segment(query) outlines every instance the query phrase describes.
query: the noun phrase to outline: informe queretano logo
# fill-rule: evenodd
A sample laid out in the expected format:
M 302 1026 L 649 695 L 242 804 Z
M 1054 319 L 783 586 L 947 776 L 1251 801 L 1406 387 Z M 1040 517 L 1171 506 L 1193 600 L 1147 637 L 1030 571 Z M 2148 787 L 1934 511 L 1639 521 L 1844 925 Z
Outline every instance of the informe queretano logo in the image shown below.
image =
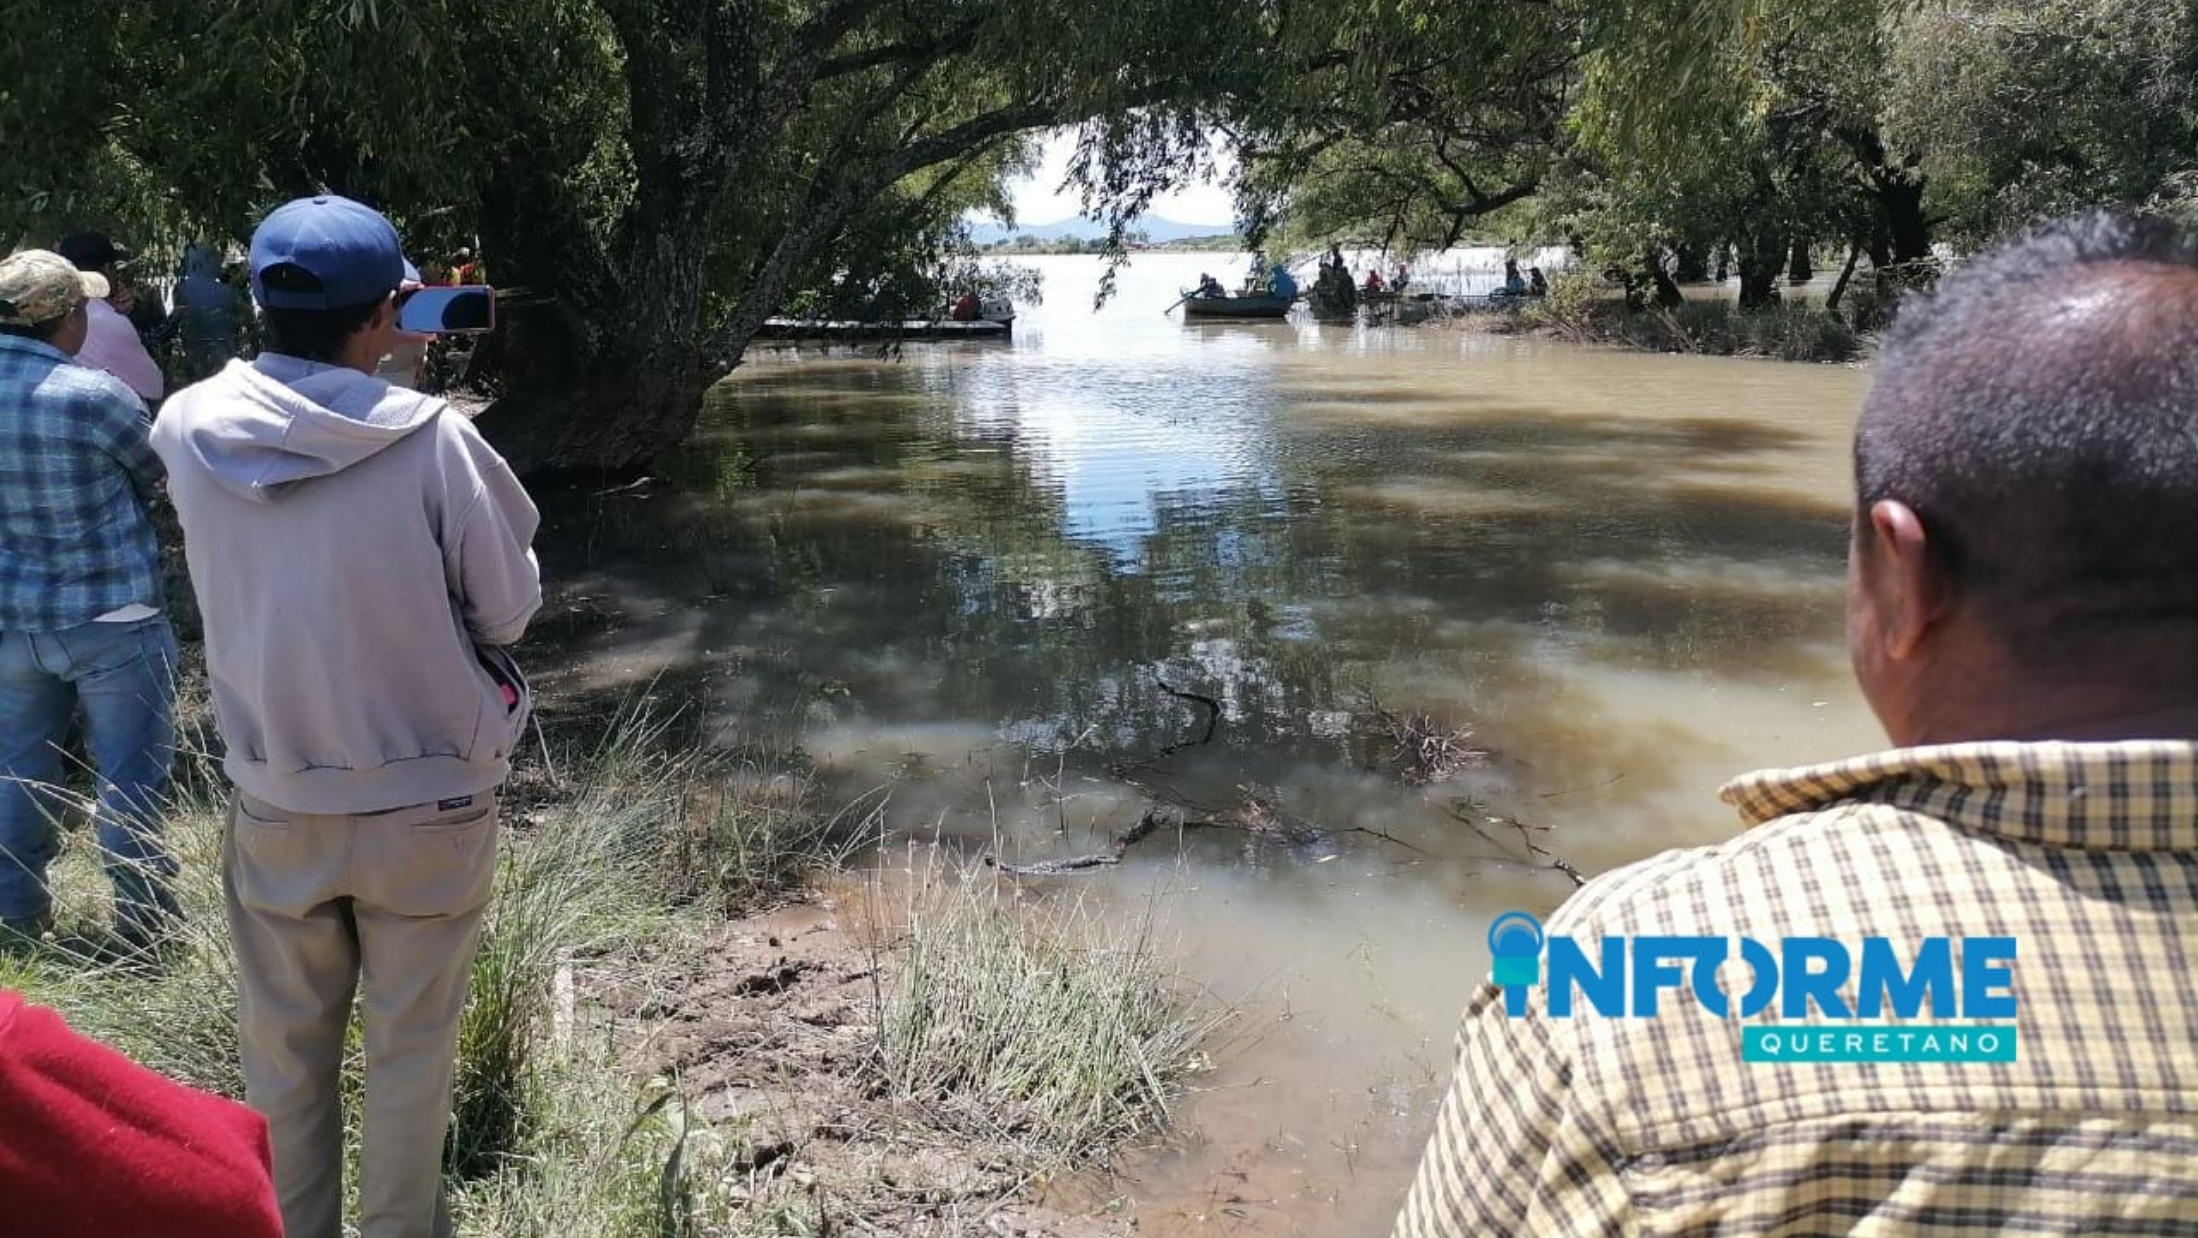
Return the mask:
M 1753 1019 L 1773 1010 L 1780 1023 L 1753 1023 L 1743 1029 L 1743 1059 L 1752 1062 L 2011 1062 L 2016 1060 L 2016 1000 L 2012 985 L 2014 937 L 1927 937 L 1900 951 L 1888 937 L 1863 937 L 1858 954 L 1849 942 L 1825 937 L 1788 937 L 1771 944 L 1750 938 L 1671 936 L 1604 937 L 1587 944 L 1565 935 L 1546 937 L 1538 919 L 1514 910 L 1496 917 L 1487 936 L 1494 959 L 1490 978 L 1502 991 L 1508 1017 L 1527 1016 L 1534 988 L 1545 987 L 1546 1015 L 1570 1019 L 1581 1004 L 1604 1018 L 1657 1018 L 1666 995 L 1683 995 L 1714 1018 Z M 1733 992 L 1719 985 L 1720 967 L 1736 956 L 1744 967 L 1726 970 Z

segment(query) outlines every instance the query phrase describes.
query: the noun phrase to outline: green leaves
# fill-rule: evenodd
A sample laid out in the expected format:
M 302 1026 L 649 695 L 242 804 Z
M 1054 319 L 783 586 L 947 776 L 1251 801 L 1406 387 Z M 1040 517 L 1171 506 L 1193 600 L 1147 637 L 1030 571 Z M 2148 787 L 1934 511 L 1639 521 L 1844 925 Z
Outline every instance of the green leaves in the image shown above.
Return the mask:
M 1920 164 L 1938 188 L 1936 205 L 1947 217 L 1951 234 L 1969 244 L 1981 243 L 2036 218 L 2103 201 L 2160 205 L 2180 197 L 2179 182 L 2198 166 L 2198 16 L 2181 0 L 1972 0 L 1910 11 L 1895 26 L 1889 66 L 1894 83 L 1886 124 L 1895 140 L 1920 153 Z

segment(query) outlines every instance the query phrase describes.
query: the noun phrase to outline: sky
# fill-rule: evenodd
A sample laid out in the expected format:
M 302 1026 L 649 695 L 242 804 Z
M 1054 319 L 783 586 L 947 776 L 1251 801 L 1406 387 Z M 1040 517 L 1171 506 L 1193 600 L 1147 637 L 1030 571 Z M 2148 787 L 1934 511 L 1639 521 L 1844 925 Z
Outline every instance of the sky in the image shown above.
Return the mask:
M 1080 195 L 1074 187 L 1061 190 L 1075 148 L 1076 129 L 1053 130 L 1044 137 L 1039 171 L 1009 186 L 1019 225 L 1029 226 L 1048 224 L 1081 215 Z M 1234 221 L 1233 203 L 1221 179 L 1233 170 L 1233 160 L 1217 148 L 1221 162 L 1214 179 L 1157 197 L 1149 213 L 1183 223 L 1229 225 Z

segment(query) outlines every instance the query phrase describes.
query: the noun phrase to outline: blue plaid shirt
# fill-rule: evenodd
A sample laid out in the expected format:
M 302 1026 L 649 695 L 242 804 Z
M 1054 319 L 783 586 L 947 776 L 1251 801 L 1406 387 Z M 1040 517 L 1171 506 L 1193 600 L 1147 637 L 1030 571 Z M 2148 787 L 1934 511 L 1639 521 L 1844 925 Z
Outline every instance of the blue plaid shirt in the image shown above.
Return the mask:
M 150 445 L 143 406 L 116 378 L 76 364 L 66 353 L 40 342 L 0 333 L 0 631 L 45 632 L 77 626 L 134 603 L 160 606 L 161 590 L 158 544 L 144 504 L 165 472 Z

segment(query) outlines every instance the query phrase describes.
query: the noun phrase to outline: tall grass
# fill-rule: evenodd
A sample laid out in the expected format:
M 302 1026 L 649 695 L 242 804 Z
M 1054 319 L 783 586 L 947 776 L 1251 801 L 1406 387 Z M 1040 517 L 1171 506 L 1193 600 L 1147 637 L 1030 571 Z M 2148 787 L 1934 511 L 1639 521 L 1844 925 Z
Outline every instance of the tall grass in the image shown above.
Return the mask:
M 706 1164 L 659 1103 L 636 1106 L 643 1089 L 617 1063 L 616 1027 L 594 1026 L 572 994 L 574 975 L 594 966 L 615 970 L 622 986 L 647 986 L 721 916 L 746 909 L 837 858 L 803 780 L 767 784 L 702 752 L 667 750 L 664 725 L 630 712 L 613 721 L 600 747 L 580 760 L 564 801 L 528 819 L 505 818 L 505 843 L 463 1014 L 450 1157 L 460 1217 L 470 1232 L 491 1234 L 580 1233 L 655 1238 L 703 1230 Z M 183 912 L 156 965 L 113 956 L 102 940 L 105 883 L 88 833 L 72 833 L 52 877 L 65 917 L 48 945 L 29 955 L 0 956 L 0 983 L 61 1011 L 75 1027 L 165 1074 L 234 1098 L 243 1094 L 237 1051 L 236 962 L 223 917 L 219 859 L 222 816 L 214 771 L 196 767 L 178 778 L 164 833 L 182 868 L 173 888 Z M 345 1089 L 355 1096 L 359 1070 L 355 1026 Z M 709 1232 L 729 1232 L 735 1217 L 713 1221 Z M 768 798 L 737 790 L 771 785 Z
M 808 783 L 681 747 L 642 713 L 615 719 L 600 747 L 575 763 L 558 802 L 538 812 L 507 812 L 501 860 L 462 1019 L 449 1167 L 460 1232 L 497 1238 L 664 1238 L 813 1232 L 812 1199 L 744 1188 L 743 1127 L 696 1124 L 673 1082 L 636 1079 L 622 1055 L 631 1030 L 585 994 L 616 989 L 645 1003 L 681 969 L 697 966 L 712 927 L 844 858 L 835 821 L 816 810 Z M 1111 927 L 1076 904 L 1046 910 L 1008 903 L 985 881 L 937 881 L 909 911 L 904 954 L 891 964 L 867 1082 L 941 1131 L 1001 1141 L 1041 1169 L 1160 1123 L 1206 1023 L 1169 984 L 1145 923 Z M 75 1026 L 157 1070 L 238 1098 L 236 965 L 221 911 L 219 778 L 200 767 L 183 777 L 165 831 L 182 869 L 174 889 L 184 912 L 156 967 L 111 958 L 98 944 L 106 887 L 87 831 L 71 833 L 54 876 L 64 919 L 53 942 L 26 957 L 0 952 L 0 984 L 60 1010 Z M 355 1026 L 344 1089 L 355 1100 L 360 1077 Z
M 909 908 L 904 951 L 882 1000 L 873 1067 L 879 1086 L 894 1098 L 920 1107 L 944 1128 L 1016 1146 L 1037 1169 L 1062 1164 L 1161 1125 L 1200 1045 L 1223 1017 L 1175 984 L 1154 946 L 1149 915 L 1121 924 L 1075 902 L 1029 904 L 1011 901 L 997 884 L 963 874 L 930 884 Z
M 156 968 L 120 953 L 107 928 L 108 884 L 87 827 L 65 834 L 63 853 L 51 874 L 58 920 L 49 946 L 29 956 L 0 954 L 0 986 L 18 989 L 32 1000 L 61 1009 L 75 1028 L 170 1076 L 223 1095 L 242 1096 L 242 1078 L 237 1053 L 236 961 L 225 926 L 219 877 L 222 808 L 199 789 L 179 793 L 166 816 L 165 835 L 182 869 L 172 891 L 182 912 Z M 88 823 L 94 807 L 84 796 L 57 791 L 63 817 Z M 204 770 L 194 770 L 178 784 L 203 787 Z

